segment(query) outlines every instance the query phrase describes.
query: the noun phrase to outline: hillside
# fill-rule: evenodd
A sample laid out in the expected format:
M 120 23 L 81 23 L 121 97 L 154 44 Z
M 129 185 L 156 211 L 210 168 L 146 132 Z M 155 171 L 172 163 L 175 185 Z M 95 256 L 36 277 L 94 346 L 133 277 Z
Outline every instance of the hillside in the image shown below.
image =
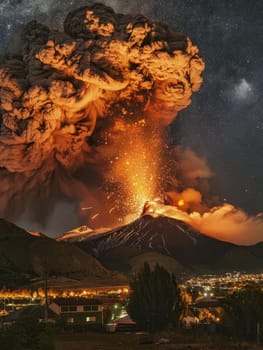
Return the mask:
M 47 273 L 49 277 L 57 278 L 62 277 L 75 280 L 80 280 L 95 285 L 100 285 L 106 283 L 123 283 L 123 276 L 110 272 L 105 268 L 93 257 L 87 254 L 82 250 L 75 246 L 64 242 L 58 242 L 43 235 L 37 236 L 32 235 L 26 231 L 3 219 L 0 219 L 0 275 L 1 285 L 9 286 L 11 287 L 26 284 L 37 278 L 43 278 Z

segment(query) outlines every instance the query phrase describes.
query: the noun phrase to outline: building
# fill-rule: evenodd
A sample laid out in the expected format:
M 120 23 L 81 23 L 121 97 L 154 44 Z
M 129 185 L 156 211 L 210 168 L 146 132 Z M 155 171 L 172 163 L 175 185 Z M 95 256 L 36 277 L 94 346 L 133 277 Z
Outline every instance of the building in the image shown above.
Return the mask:
M 86 326 L 90 325 L 97 326 L 103 326 L 103 307 L 102 302 L 96 299 L 80 298 L 69 298 L 59 298 L 53 299 L 48 307 L 68 325 L 75 326 Z
M 16 310 L 11 312 L 5 316 L 3 316 L 0 320 L 0 328 L 1 326 L 1 322 L 3 326 L 9 326 L 16 322 L 18 320 L 27 317 L 31 316 L 35 318 L 40 322 L 44 322 L 55 323 L 55 321 L 57 316 L 50 308 L 48 311 L 47 315 L 47 319 L 45 319 L 45 307 L 41 305 L 27 305 L 29 306 L 24 306 Z

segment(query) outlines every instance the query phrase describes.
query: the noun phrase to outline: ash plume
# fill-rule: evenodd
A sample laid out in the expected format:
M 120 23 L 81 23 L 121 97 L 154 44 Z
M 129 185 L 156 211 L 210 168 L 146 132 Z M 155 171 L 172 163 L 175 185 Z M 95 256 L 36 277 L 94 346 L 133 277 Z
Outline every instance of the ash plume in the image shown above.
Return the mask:
M 170 205 L 166 205 L 154 202 L 149 202 L 145 209 L 144 214 L 148 214 L 154 217 L 161 216 L 165 216 L 182 221 L 190 225 L 197 230 L 202 233 L 220 240 L 230 242 L 241 245 L 252 245 L 263 241 L 263 227 L 262 212 L 255 216 L 250 216 L 241 209 L 235 207 L 229 203 L 224 203 L 223 205 L 213 207 L 204 211 L 202 207 L 197 209 L 198 211 L 193 210 L 193 204 L 202 205 L 202 198 L 200 193 L 192 189 L 188 189 L 180 193 L 173 193 L 172 199 L 178 200 L 178 198 L 182 198 L 186 201 L 181 208 L 176 202 L 171 202 Z
M 189 215 L 189 223 L 199 231 L 221 240 L 231 242 L 242 245 L 249 245 L 261 242 L 263 241 L 263 225 L 262 214 L 258 214 L 257 216 L 250 216 L 241 209 L 235 207 L 229 203 L 225 203 L 224 205 L 217 207 L 211 208 L 208 212 L 201 214 L 197 212 L 194 212 Z
M 202 82 L 201 74 L 205 64 L 198 54 L 198 50 L 184 34 L 171 32 L 165 24 L 151 21 L 142 15 L 134 16 L 115 13 L 111 8 L 101 4 L 96 4 L 77 9 L 69 13 L 64 22 L 64 31 L 57 31 L 34 21 L 27 24 L 24 28 L 14 54 L 8 57 L 0 67 L 0 215 L 5 217 L 16 216 L 25 211 L 25 203 L 43 198 L 50 201 L 50 208 L 58 196 L 74 199 L 79 203 L 89 198 L 89 188 L 100 188 L 103 183 L 103 170 L 105 161 L 116 155 L 120 139 L 124 140 L 132 124 L 142 128 L 161 128 L 167 125 L 174 119 L 178 112 L 190 104 L 192 93 L 198 90 Z

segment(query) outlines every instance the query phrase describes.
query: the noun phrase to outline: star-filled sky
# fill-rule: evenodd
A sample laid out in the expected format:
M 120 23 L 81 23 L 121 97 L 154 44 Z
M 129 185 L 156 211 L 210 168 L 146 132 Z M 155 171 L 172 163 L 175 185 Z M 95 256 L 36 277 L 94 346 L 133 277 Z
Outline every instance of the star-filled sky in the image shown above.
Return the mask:
M 191 148 L 201 157 L 205 159 L 214 175 L 211 181 L 211 191 L 219 197 L 221 202 L 227 201 L 253 215 L 262 212 L 263 192 L 263 101 L 262 97 L 263 85 L 263 49 L 262 42 L 263 22 L 262 18 L 263 2 L 259 0 L 149 0 L 144 2 L 140 0 L 107 0 L 102 2 L 112 7 L 117 12 L 137 14 L 141 13 L 153 20 L 166 22 L 173 31 L 179 31 L 189 35 L 194 44 L 198 46 L 206 64 L 203 84 L 199 92 L 194 94 L 191 105 L 180 113 L 170 129 L 172 142 Z M 12 49 L 12 38 L 16 30 L 23 24 L 33 19 L 59 29 L 67 13 L 74 8 L 89 4 L 94 2 L 79 0 L 72 1 L 52 0 L 0 0 L 0 52 L 2 56 L 8 47 Z M 69 215 L 68 219 L 74 227 L 74 219 Z

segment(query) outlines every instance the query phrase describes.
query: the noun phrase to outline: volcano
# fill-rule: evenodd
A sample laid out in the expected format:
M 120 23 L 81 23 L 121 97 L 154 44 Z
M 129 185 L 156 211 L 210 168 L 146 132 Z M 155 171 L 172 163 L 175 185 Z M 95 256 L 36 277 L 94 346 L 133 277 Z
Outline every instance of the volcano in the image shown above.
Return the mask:
M 152 263 L 159 263 L 174 272 L 219 272 L 236 270 L 237 271 L 262 271 L 263 265 L 263 244 L 259 244 L 251 246 L 242 246 L 212 238 L 197 231 L 187 224 L 181 221 L 163 216 L 153 217 L 150 215 L 145 215 L 127 225 L 96 235 L 90 234 L 84 237 L 77 235 L 70 241 L 89 254 L 97 258 L 105 267 L 122 271 L 129 271 L 137 268 L 145 261 Z M 60 237 L 60 240 L 67 240 L 67 235 Z

